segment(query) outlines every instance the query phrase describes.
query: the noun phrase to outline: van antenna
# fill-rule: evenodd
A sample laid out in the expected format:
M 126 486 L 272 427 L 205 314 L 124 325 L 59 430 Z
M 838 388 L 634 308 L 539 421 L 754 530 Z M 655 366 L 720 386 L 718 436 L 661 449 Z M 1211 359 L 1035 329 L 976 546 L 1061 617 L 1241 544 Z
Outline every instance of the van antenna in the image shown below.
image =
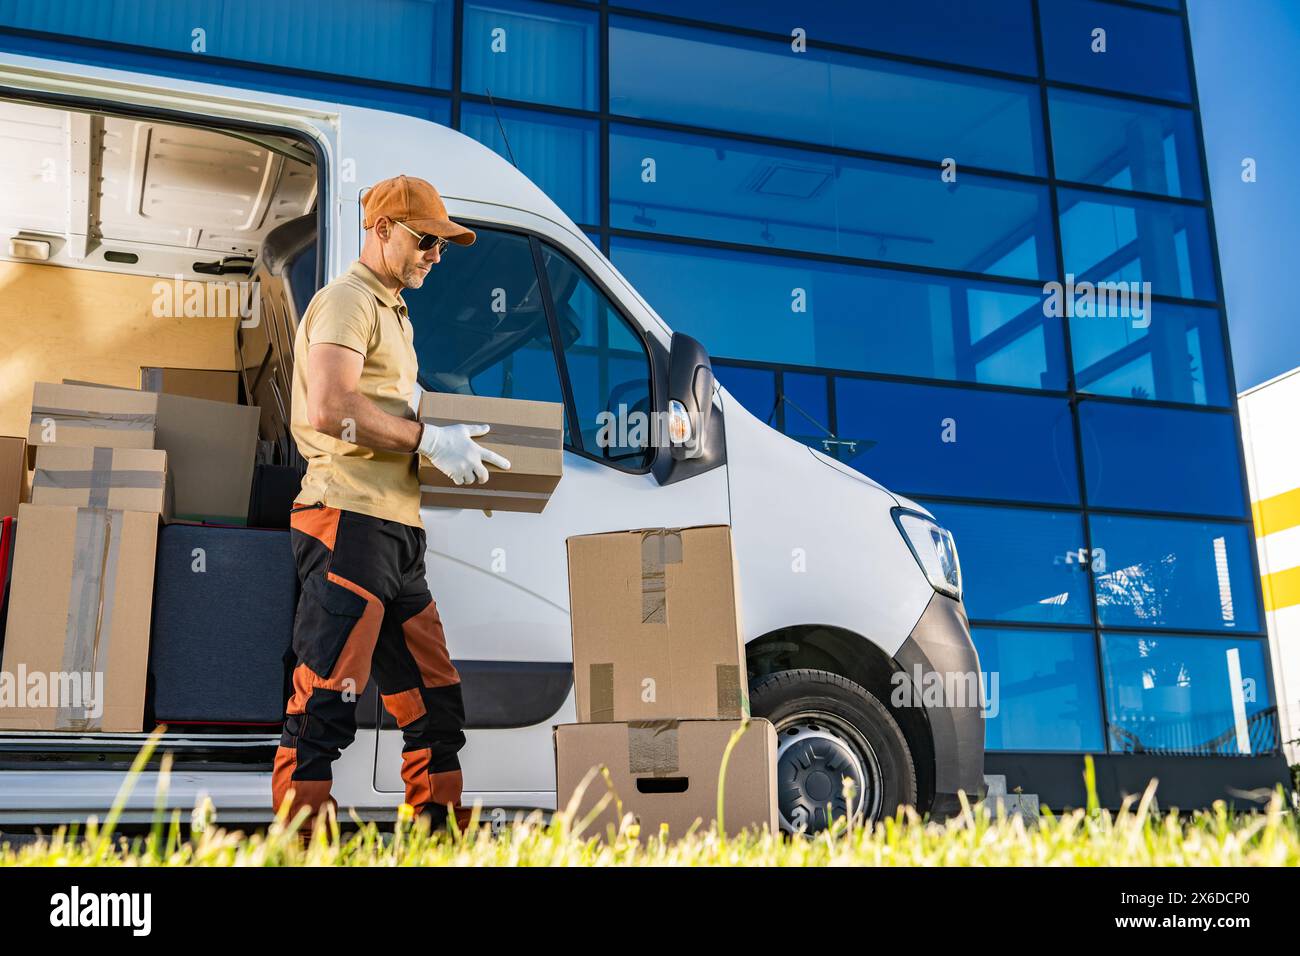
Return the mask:
M 517 170 L 518 166 L 513 154 L 508 138 L 491 93 L 489 88 L 485 88 L 490 105 L 492 109 L 508 153 L 510 161 Z

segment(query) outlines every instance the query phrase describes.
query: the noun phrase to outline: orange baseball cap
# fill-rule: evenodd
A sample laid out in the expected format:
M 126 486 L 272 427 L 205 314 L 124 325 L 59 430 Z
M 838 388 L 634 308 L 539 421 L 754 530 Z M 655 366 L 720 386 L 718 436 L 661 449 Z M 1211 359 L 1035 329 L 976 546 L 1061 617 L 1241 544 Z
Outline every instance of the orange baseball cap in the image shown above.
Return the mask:
M 380 216 L 405 223 L 418 231 L 435 235 L 466 246 L 474 242 L 477 236 L 472 230 L 449 219 L 445 205 L 435 187 L 421 178 L 401 175 L 381 181 L 371 187 L 362 199 L 363 217 L 363 228 L 370 229 Z

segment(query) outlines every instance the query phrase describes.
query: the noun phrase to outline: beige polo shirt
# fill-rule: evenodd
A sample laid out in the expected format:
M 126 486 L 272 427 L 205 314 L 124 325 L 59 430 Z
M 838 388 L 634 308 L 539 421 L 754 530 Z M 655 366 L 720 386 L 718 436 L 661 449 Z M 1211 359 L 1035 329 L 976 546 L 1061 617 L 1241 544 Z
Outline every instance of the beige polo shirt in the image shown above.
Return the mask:
M 374 272 L 358 260 L 344 273 L 315 293 L 295 334 L 291 432 L 308 466 L 296 504 L 322 504 L 420 527 L 417 454 L 373 449 L 324 434 L 312 427 L 308 419 L 306 378 L 309 346 L 319 343 L 334 343 L 355 350 L 365 357 L 357 390 L 389 414 L 416 419 L 410 403 L 416 382 L 418 364 L 406 305 L 399 296 L 383 286 Z

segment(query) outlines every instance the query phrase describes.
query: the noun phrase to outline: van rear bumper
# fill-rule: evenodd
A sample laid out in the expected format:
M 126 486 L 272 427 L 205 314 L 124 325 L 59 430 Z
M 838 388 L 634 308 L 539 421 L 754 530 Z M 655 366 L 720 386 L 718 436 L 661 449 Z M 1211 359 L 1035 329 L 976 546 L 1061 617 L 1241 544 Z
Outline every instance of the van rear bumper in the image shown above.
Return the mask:
M 969 688 L 973 679 L 976 690 L 982 687 L 982 677 L 963 603 L 936 592 L 908 638 L 895 655 L 895 661 L 910 678 L 920 674 L 926 714 L 933 738 L 935 795 L 930 811 L 937 818 L 945 818 L 959 811 L 958 791 L 964 791 L 972 804 L 983 797 L 984 749 L 985 730 L 979 691 L 973 697 L 966 693 L 944 694 L 942 704 L 937 706 L 923 690 L 937 678 L 943 688 Z

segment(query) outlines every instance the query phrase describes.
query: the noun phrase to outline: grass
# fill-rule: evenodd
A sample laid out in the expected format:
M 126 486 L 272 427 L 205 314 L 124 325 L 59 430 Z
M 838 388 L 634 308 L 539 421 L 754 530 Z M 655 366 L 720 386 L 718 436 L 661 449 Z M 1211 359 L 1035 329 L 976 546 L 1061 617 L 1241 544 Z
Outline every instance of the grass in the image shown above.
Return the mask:
M 585 818 L 578 818 L 576 800 L 549 820 L 538 810 L 502 825 L 478 824 L 477 813 L 469 828 L 431 833 L 424 821 L 412 822 L 406 805 L 392 830 L 354 818 L 356 828 L 345 833 L 331 813 L 317 820 L 313 839 L 301 846 L 293 821 L 280 818 L 265 830 L 249 833 L 221 828 L 209 802 L 196 808 L 187 834 L 179 810 L 165 811 L 170 757 L 164 754 L 151 832 L 129 838 L 116 832 L 121 811 L 158 741 L 156 734 L 146 742 L 105 820 L 90 819 L 84 827 L 60 827 L 52 836 L 22 847 L 0 846 L 0 865 L 7 866 L 706 866 L 1300 866 L 1300 819 L 1279 787 L 1260 811 L 1232 812 L 1221 801 L 1208 810 L 1186 814 L 1155 809 L 1155 780 L 1141 797 L 1112 812 L 1098 807 L 1091 759 L 1085 761 L 1088 807 L 1057 815 L 1047 811 L 1030 826 L 1019 816 L 996 816 L 987 808 L 964 800 L 961 814 L 943 824 L 925 820 L 907 809 L 870 827 L 855 819 L 837 819 L 821 834 L 788 838 L 765 830 L 728 835 L 715 828 L 695 829 L 677 840 L 659 832 L 641 833 L 628 814 L 619 830 L 591 833 L 590 822 L 611 802 L 621 811 L 617 797 L 608 788 Z M 601 786 L 593 771 L 586 784 Z

